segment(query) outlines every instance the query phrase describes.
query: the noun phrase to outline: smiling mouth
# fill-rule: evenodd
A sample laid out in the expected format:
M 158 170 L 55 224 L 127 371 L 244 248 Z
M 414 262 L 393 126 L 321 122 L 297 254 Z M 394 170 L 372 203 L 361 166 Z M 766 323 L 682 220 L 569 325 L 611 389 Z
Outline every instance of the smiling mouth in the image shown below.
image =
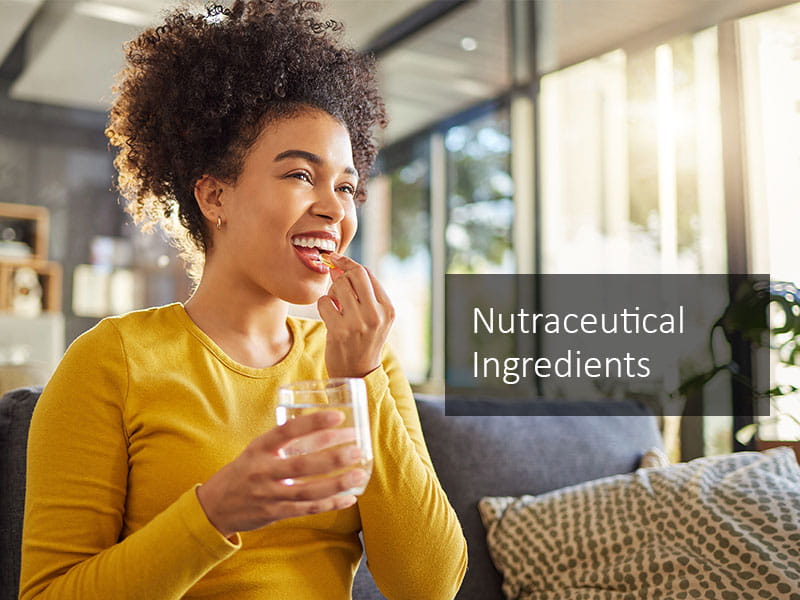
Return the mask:
M 307 267 L 317 272 L 325 273 L 334 266 L 327 255 L 336 250 L 337 244 L 335 240 L 326 238 L 304 237 L 296 237 L 290 240 L 296 251 L 300 256 Z

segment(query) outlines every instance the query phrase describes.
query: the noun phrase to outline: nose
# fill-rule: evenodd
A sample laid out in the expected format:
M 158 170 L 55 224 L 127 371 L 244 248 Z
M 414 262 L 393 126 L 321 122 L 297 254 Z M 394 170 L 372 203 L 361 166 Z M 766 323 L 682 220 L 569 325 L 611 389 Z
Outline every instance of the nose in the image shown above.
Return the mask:
M 340 222 L 346 216 L 346 208 L 344 205 L 344 199 L 339 197 L 339 194 L 332 188 L 320 189 L 311 208 L 312 213 L 334 223 Z

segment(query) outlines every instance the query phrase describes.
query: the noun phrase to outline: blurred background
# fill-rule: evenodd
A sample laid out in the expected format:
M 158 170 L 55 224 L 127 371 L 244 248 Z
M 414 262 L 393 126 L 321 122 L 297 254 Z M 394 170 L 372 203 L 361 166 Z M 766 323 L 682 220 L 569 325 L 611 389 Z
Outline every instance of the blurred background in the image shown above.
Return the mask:
M 359 49 L 375 54 L 391 121 L 351 254 L 377 272 L 399 310 L 392 343 L 417 390 L 441 391 L 445 373 L 444 274 L 455 273 L 769 273 L 773 280 L 800 282 L 795 230 L 800 220 L 800 3 L 764 0 L 328 0 L 325 13 L 346 24 L 346 38 Z M 103 134 L 114 76 L 122 64 L 122 46 L 174 3 L 163 0 L 0 0 L 0 386 L 7 388 L 31 379 L 45 380 L 67 344 L 106 315 L 186 299 L 191 289 L 181 263 L 160 234 L 143 235 L 130 224 L 113 189 L 112 157 Z M 687 425 L 695 444 L 684 455 L 724 452 L 732 447 L 733 420 L 713 417 Z M 796 440 L 800 434 L 792 418 L 765 426 L 760 436 Z M 768 376 L 772 384 L 800 385 L 797 369 L 775 362 Z M 796 396 L 787 396 L 781 410 L 798 413 Z

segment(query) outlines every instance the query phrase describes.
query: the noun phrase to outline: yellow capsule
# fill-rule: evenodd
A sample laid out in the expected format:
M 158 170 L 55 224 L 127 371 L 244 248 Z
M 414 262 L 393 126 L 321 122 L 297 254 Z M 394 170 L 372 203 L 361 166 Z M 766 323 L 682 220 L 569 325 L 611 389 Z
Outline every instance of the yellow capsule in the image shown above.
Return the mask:
M 334 265 L 327 254 L 320 253 L 319 258 L 320 262 L 324 265 L 330 269 L 334 268 L 335 266 Z

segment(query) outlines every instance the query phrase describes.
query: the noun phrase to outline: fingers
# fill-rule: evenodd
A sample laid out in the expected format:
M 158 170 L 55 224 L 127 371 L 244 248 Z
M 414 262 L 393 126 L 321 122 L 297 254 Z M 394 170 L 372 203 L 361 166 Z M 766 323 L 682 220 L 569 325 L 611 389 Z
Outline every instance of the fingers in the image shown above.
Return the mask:
M 313 432 L 307 435 L 295 438 L 281 448 L 281 454 L 287 456 L 303 454 L 324 450 L 331 447 L 349 444 L 353 444 L 357 442 L 357 435 L 354 427 L 340 427 L 333 429 L 327 429 Z
M 270 465 L 270 478 L 277 480 L 294 479 L 317 476 L 322 476 L 356 466 L 360 462 L 361 454 L 357 446 L 353 444 L 346 444 L 323 450 L 301 454 L 291 455 L 284 458 L 273 458 L 274 464 Z
M 298 417 L 290 420 L 284 424 L 274 428 L 256 439 L 256 443 L 261 449 L 276 453 L 282 447 L 294 439 L 318 431 L 335 427 L 343 422 L 345 416 L 341 411 L 330 409 L 332 410 L 322 410 Z
M 318 309 L 327 329 L 325 359 L 329 377 L 363 377 L 380 365 L 382 351 L 395 316 L 395 311 L 385 291 L 374 276 L 365 268 L 350 258 L 331 252 L 329 257 L 336 268 L 332 272 L 333 281 L 327 295 L 318 300 Z
M 336 281 L 339 277 L 341 277 L 343 273 L 343 269 L 334 265 L 334 266 L 330 268 L 329 273 L 331 277 L 332 281 Z M 330 263 L 331 262 L 333 264 L 331 259 Z
M 279 501 L 289 500 L 293 501 L 320 500 L 349 489 L 363 482 L 365 474 L 359 467 L 362 456 L 358 447 L 354 443 L 355 433 L 352 427 L 339 430 L 327 430 L 315 432 L 309 435 L 294 439 L 283 446 L 283 451 L 291 454 L 282 457 L 271 454 L 255 459 L 255 476 L 250 478 L 259 486 L 264 497 Z M 317 449 L 298 453 L 313 448 Z
M 389 297 L 380 283 L 370 270 L 348 257 L 333 252 L 331 255 L 336 264 L 336 270 L 337 274 L 335 278 L 332 277 L 335 281 L 344 275 L 352 277 L 350 281 L 354 291 L 359 298 L 364 297 L 373 298 L 378 302 L 382 304 L 391 304 Z
M 317 308 L 320 316 L 325 323 L 330 323 L 335 316 L 339 316 L 341 308 L 330 295 L 324 295 L 317 300 Z
M 320 411 L 297 417 L 263 435 L 256 443 L 257 451 L 265 452 L 266 456 L 257 460 L 262 463 L 267 479 L 278 481 L 328 475 L 356 465 L 361 457 L 360 449 L 355 445 L 356 433 L 353 427 L 337 427 L 345 417 L 341 411 L 332 409 Z
M 340 496 L 335 496 L 321 500 L 301 501 L 286 501 L 276 503 L 275 510 L 287 516 L 283 518 L 295 517 L 315 514 L 335 510 L 340 510 L 348 508 L 356 503 L 357 497 L 350 495 L 344 495 Z
M 351 280 L 351 276 L 344 274 L 331 287 L 328 293 L 339 306 L 339 311 L 342 315 L 347 314 L 356 314 L 361 305 L 370 306 L 366 302 L 362 303 L 356 290 Z
M 282 459 L 273 458 L 270 479 L 263 488 L 265 495 L 271 499 L 270 510 L 282 515 L 282 518 L 345 508 L 355 503 L 355 498 L 349 495 L 339 496 L 340 494 L 363 484 L 368 478 L 367 473 L 356 465 L 361 455 L 356 446 L 350 445 L 343 447 L 338 447 L 319 452 Z
M 362 485 L 367 479 L 367 474 L 364 470 L 356 468 L 334 477 L 316 479 L 308 481 L 285 481 L 279 483 L 283 488 L 280 493 L 280 501 L 298 502 L 303 503 L 332 499 L 346 491 Z
M 337 268 L 331 273 L 334 281 L 328 294 L 339 306 L 340 312 L 344 313 L 361 308 L 389 302 L 388 297 L 383 289 L 371 273 L 363 266 L 348 257 L 331 252 L 331 258 Z
M 350 491 L 363 484 L 369 475 L 360 468 L 361 455 L 355 443 L 355 433 L 352 427 L 339 427 L 345 417 L 340 410 L 330 409 L 300 416 L 256 438 L 235 460 L 221 468 L 198 489 L 198 498 L 209 520 L 223 535 L 228 536 L 238 531 L 250 531 L 282 519 L 347 508 L 357 501 Z M 298 445 L 311 449 L 307 454 L 292 455 L 292 452 L 304 452 Z

